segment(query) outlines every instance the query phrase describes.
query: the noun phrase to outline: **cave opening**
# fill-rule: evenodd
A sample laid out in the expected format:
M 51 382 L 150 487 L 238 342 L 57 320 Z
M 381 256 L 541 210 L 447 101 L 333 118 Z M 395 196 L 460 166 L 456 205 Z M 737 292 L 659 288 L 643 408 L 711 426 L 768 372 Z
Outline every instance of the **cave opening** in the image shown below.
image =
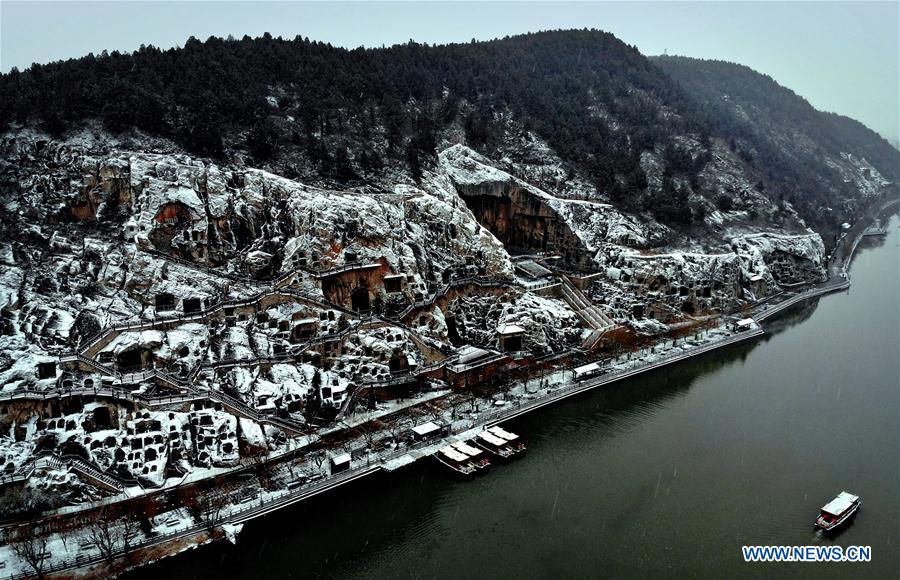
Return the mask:
M 356 288 L 351 295 L 351 307 L 355 312 L 362 313 L 369 313 L 371 310 L 371 304 L 368 288 Z

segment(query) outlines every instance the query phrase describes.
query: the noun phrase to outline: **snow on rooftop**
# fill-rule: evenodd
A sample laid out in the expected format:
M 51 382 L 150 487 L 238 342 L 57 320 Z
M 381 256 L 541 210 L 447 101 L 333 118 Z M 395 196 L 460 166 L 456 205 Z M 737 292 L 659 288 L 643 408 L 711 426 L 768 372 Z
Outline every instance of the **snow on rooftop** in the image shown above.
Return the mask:
M 511 335 L 523 333 L 525 332 L 525 329 L 520 326 L 513 324 L 504 324 L 497 327 L 497 332 L 501 335 Z
M 435 432 L 439 430 L 440 426 L 433 422 L 427 422 L 427 423 L 413 427 L 412 431 L 421 436 L 427 435 Z
M 591 363 L 586 365 L 581 366 L 574 369 L 575 376 L 582 376 L 582 375 L 597 371 L 601 367 L 596 363 Z
M 458 451 L 451 446 L 447 446 L 440 449 L 439 452 L 447 457 L 452 460 L 458 462 L 464 462 L 468 461 L 468 457 L 464 454 Z
M 506 445 L 506 441 L 499 437 L 489 431 L 484 431 L 480 433 L 477 436 L 495 446 L 502 446 Z
M 533 278 L 540 278 L 552 274 L 551 271 L 531 260 L 517 263 L 516 267 L 528 275 Z
M 826 505 L 822 507 L 822 511 L 834 515 L 839 515 L 841 514 L 851 507 L 851 505 L 859 499 L 858 496 L 842 491 L 838 496 Z
M 754 323 L 754 319 L 752 318 L 745 318 L 738 321 L 736 322 L 737 326 L 742 327 L 748 327 L 753 325 Z
M 351 455 L 349 453 L 345 453 L 336 456 L 332 458 L 332 463 L 336 465 L 341 465 L 346 463 L 350 463 L 351 459 Z
M 489 351 L 469 345 L 465 345 L 457 350 L 459 357 L 459 363 L 462 364 L 487 355 L 490 354 Z

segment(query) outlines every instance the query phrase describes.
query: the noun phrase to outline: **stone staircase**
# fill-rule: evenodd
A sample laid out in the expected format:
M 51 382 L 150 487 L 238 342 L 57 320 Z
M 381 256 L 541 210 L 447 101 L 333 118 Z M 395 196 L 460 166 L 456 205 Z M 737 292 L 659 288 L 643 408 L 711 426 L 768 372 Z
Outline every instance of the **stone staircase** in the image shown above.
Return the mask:
M 589 336 L 583 341 L 582 348 L 590 350 L 597 346 L 603 335 L 615 326 L 614 322 L 597 306 L 592 303 L 566 276 L 562 276 L 562 294 L 565 301 L 576 313 L 586 326 L 592 330 Z

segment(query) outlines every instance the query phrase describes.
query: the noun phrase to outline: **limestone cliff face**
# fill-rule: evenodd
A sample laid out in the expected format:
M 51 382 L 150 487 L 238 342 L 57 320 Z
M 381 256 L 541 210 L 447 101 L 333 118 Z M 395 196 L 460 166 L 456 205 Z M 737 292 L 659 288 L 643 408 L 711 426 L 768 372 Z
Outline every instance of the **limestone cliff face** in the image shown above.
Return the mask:
M 69 347 L 80 337 L 116 320 L 155 315 L 160 307 L 183 311 L 258 292 L 258 284 L 291 272 L 303 273 L 293 280 L 308 291 L 348 308 L 400 310 L 452 279 L 470 276 L 514 279 L 508 252 L 558 254 L 571 268 L 601 271 L 604 281 L 593 294 L 627 321 L 653 308 L 638 308 L 633 302 L 659 301 L 675 315 L 724 308 L 798 282 L 820 279 L 823 265 L 821 240 L 794 219 L 794 233 L 784 231 L 784 223 L 741 223 L 740 204 L 713 216 L 713 226 L 696 238 L 681 238 L 646 214 L 627 214 L 602 200 L 576 196 L 571 189 L 554 195 L 498 167 L 502 166 L 547 181 L 547 169 L 535 170 L 538 158 L 551 154 L 541 149 L 529 156 L 530 164 L 492 161 L 459 144 L 445 149 L 417 186 L 402 180 L 377 194 L 323 189 L 243 166 L 222 166 L 182 154 L 125 151 L 103 138 L 56 141 L 25 131 L 3 139 L 0 174 L 6 184 L 0 216 L 16 233 L 1 240 L 5 267 L 2 283 L 4 350 L 40 358 Z M 766 199 L 753 197 L 754 211 L 764 217 Z M 739 188 L 723 169 L 723 183 Z
M 503 245 L 480 225 L 444 177 L 434 175 L 419 188 L 403 185 L 383 195 L 366 195 L 351 191 L 330 191 L 306 185 L 251 168 L 225 168 L 178 154 L 155 154 L 110 150 L 106 147 L 39 140 L 26 134 L 4 141 L 4 181 L 13 184 L 4 194 L 3 219 L 16 226 L 19 236 L 3 240 L 10 261 L 27 269 L 42 257 L 37 246 L 54 239 L 53 268 L 66 270 L 48 278 L 45 285 L 50 294 L 79 284 L 92 290 L 70 294 L 67 299 L 88 307 L 94 293 L 122 303 L 109 314 L 127 315 L 154 303 L 156 294 L 191 295 L 207 301 L 240 291 L 240 280 L 226 286 L 196 272 L 208 268 L 239 277 L 265 280 L 293 270 L 325 271 L 356 262 L 382 263 L 380 275 L 402 275 L 410 298 L 450 272 L 471 266 L 482 275 L 508 279 L 513 271 Z M 22 283 L 21 272 L 11 263 L 8 277 L 7 306 L 18 300 L 15 286 Z M 154 252 L 183 262 L 155 259 Z M 78 311 L 57 307 L 75 317 Z M 94 269 L 91 255 L 99 259 Z
M 645 215 L 629 215 L 602 201 L 555 196 L 498 168 L 494 162 L 459 144 L 441 153 L 441 165 L 476 216 L 515 252 L 559 254 L 572 268 L 603 271 L 604 275 L 591 287 L 592 298 L 608 307 L 622 323 L 650 319 L 669 323 L 682 317 L 734 308 L 747 299 L 760 298 L 787 285 L 821 280 L 824 273 L 824 247 L 818 234 L 807 231 L 795 213 L 783 218 L 768 199 L 750 190 L 741 189 L 746 198 L 735 203 L 771 218 L 768 225 L 741 225 L 742 215 L 737 205 L 729 212 L 714 211 L 709 217 L 710 227 L 696 239 L 673 239 L 673 231 Z M 740 187 L 739 174 L 722 170 L 721 195 Z M 727 152 L 716 162 L 728 168 Z

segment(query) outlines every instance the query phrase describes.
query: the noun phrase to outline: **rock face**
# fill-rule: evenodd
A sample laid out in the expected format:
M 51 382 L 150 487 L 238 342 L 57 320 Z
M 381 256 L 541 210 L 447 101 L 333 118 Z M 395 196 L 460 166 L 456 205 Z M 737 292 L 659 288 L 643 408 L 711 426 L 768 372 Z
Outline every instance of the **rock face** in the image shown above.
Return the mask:
M 565 253 L 569 262 L 583 259 L 586 253 L 583 244 L 573 233 L 568 225 L 546 201 L 549 196 L 504 172 L 491 167 L 487 160 L 470 149 L 457 145 L 446 150 L 440 155 L 441 166 L 481 223 L 486 224 L 494 235 L 510 250 L 527 253 L 546 253 L 550 250 Z
M 652 58 L 654 64 L 680 85 L 697 105 L 705 110 L 713 132 L 720 135 L 722 142 L 715 154 L 720 160 L 730 156 L 738 158 L 739 164 L 728 164 L 742 170 L 732 173 L 728 181 L 750 195 L 741 195 L 750 202 L 749 196 L 764 195 L 772 199 L 786 199 L 817 232 L 825 236 L 828 247 L 840 228 L 840 224 L 873 197 L 881 194 L 890 182 L 900 180 L 900 167 L 897 150 L 877 134 L 856 121 L 836 114 L 818 111 L 803 98 L 768 77 L 742 65 L 721 61 L 664 56 Z M 716 163 L 714 177 L 722 174 L 720 163 Z
M 821 237 L 816 234 L 789 236 L 772 233 L 761 233 L 735 237 L 732 241 L 733 250 L 740 256 L 744 275 L 751 281 L 750 290 L 757 293 L 760 288 L 760 281 L 764 282 L 764 287 L 769 289 L 805 283 L 822 281 L 824 279 L 825 251 Z
M 605 275 L 593 283 L 589 294 L 597 303 L 605 305 L 619 322 L 642 323 L 647 319 L 671 323 L 683 317 L 732 309 L 747 299 L 760 298 L 787 285 L 820 281 L 824 273 L 824 247 L 820 236 L 802 228 L 802 221 L 787 208 L 786 217 L 778 219 L 778 232 L 746 227 L 746 209 L 773 217 L 782 213 L 744 181 L 741 171 L 720 171 L 705 178 L 716 181 L 719 194 L 740 197 L 728 212 L 714 211 L 707 219 L 712 226 L 701 243 L 716 251 L 708 253 L 684 250 L 671 241 L 673 232 L 645 215 L 628 216 L 609 204 L 593 200 L 578 200 L 555 196 L 493 166 L 486 158 L 458 144 L 440 154 L 441 165 L 475 213 L 501 239 L 509 240 L 509 247 L 530 253 L 556 253 L 572 268 L 599 270 Z M 714 164 L 731 168 L 724 151 Z M 765 230 L 757 233 L 734 234 L 746 230 Z M 798 234 L 782 233 L 794 227 Z M 699 245 L 697 240 L 691 240 L 688 247 Z M 652 155 L 646 162 L 652 166 Z
M 5 397 L 0 418 L 0 470 L 10 474 L 25 468 L 39 448 L 76 458 L 123 481 L 155 486 L 196 469 L 225 470 L 247 456 L 284 449 L 289 438 L 352 411 L 355 393 L 380 387 L 378 398 L 395 396 L 387 385 L 422 386 L 416 370 L 432 368 L 465 345 L 532 356 L 563 355 L 584 348 L 616 346 L 596 339 L 617 324 L 637 334 L 657 334 L 740 306 L 795 284 L 820 280 L 824 276 L 825 246 L 787 204 L 772 204 L 739 168 L 734 153 L 721 143 L 701 176 L 703 196 L 688 183 L 690 205 L 706 217 L 691 230 L 678 231 L 655 220 L 652 212 L 621 209 L 570 169 L 542 141 L 526 133 L 496 161 L 460 144 L 445 148 L 416 184 L 403 175 L 376 188 L 331 190 L 239 164 L 216 164 L 150 143 L 155 152 L 123 150 L 109 137 L 60 141 L 25 131 L 3 139 L 0 257 L 0 394 Z M 77 501 L 101 494 L 56 468 L 35 474 L 32 484 Z M 642 156 L 650 190 L 664 187 L 659 152 Z M 858 176 L 878 188 L 860 161 Z M 59 393 L 60 399 L 36 400 L 41 392 Z
M 461 344 L 472 344 L 480 347 L 503 350 L 502 333 L 504 327 L 518 327 L 522 332 L 522 349 L 542 355 L 562 352 L 580 345 L 583 332 L 581 322 L 573 311 L 561 300 L 530 294 L 511 293 L 498 296 L 487 296 L 459 298 L 450 304 L 447 314 L 453 316 L 455 330 Z

